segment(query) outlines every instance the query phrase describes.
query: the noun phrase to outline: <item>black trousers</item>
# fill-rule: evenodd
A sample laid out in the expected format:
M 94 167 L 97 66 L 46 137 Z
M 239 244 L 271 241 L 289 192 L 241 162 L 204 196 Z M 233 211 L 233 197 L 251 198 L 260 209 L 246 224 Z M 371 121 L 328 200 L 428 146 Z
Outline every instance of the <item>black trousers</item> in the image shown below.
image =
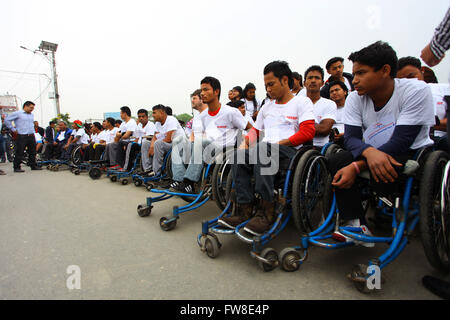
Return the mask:
M 26 148 L 29 156 L 28 160 L 28 164 L 32 167 L 36 166 L 36 141 L 33 133 L 32 135 L 19 135 L 16 141 L 16 145 L 15 156 L 13 165 L 15 170 L 16 169 L 20 168 L 21 163 L 23 159 L 24 153 L 25 148 Z
M 359 186 L 358 179 L 363 179 L 359 177 L 351 188 L 347 189 L 335 189 L 336 200 L 340 215 L 343 220 L 360 219 L 364 220 L 364 212 L 362 204 L 361 190 Z M 377 195 L 385 197 L 394 195 L 399 193 L 400 175 L 406 162 L 413 157 L 415 152 L 411 151 L 403 155 L 395 156 L 393 158 L 404 166 L 402 167 L 394 167 L 399 175 L 399 177 L 392 183 L 376 182 L 370 174 L 369 184 L 371 190 L 375 191 Z M 328 168 L 333 179 L 338 170 L 356 161 L 350 151 L 343 151 L 332 155 L 328 160 Z
M 281 164 L 287 162 L 295 156 L 297 150 L 295 148 L 281 145 L 277 145 L 261 142 L 257 146 L 249 149 L 243 149 L 235 151 L 234 163 L 232 167 L 237 199 L 237 203 L 245 204 L 246 203 L 253 203 L 255 192 L 260 194 L 262 199 L 270 202 L 274 202 L 274 185 L 276 173 L 279 171 Z M 273 151 L 274 146 L 279 147 L 278 155 Z M 252 185 L 251 181 L 253 175 L 256 184 Z M 272 169 L 276 171 L 274 173 Z

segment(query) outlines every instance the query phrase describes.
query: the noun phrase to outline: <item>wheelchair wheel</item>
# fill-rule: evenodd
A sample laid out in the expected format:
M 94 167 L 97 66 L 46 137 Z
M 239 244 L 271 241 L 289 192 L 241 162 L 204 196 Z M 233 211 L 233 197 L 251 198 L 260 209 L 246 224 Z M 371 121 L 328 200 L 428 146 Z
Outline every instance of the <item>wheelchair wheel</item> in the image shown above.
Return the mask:
M 429 262 L 433 267 L 441 272 L 446 273 L 450 272 L 450 210 L 448 206 L 449 182 L 449 178 L 447 175 L 445 182 L 443 178 L 444 170 L 449 159 L 449 155 L 442 151 L 434 151 L 426 159 L 420 184 L 420 191 L 419 195 L 420 201 L 420 227 L 422 243 L 424 248 L 425 254 Z M 446 184 L 446 190 L 444 190 L 444 200 L 441 196 L 442 186 Z
M 261 252 L 260 256 L 265 259 L 269 261 L 273 264 L 268 264 L 262 261 L 258 260 L 258 265 L 262 268 L 264 272 L 268 272 L 273 270 L 278 266 L 276 265 L 272 265 L 278 262 L 278 256 L 277 251 L 271 248 L 266 248 Z
M 302 233 L 308 233 L 317 229 L 324 220 L 328 212 L 329 206 L 323 202 L 330 202 L 323 197 L 326 194 L 329 181 L 329 174 L 324 160 L 319 151 L 313 150 L 308 150 L 303 154 L 298 163 L 295 171 L 293 180 L 292 197 L 293 218 L 296 228 Z
M 212 191 L 213 197 L 216 203 L 220 210 L 224 209 L 227 203 L 228 199 L 226 196 L 226 187 L 228 175 L 231 171 L 232 166 L 229 163 L 229 161 L 224 159 L 223 163 L 215 165 L 212 176 Z
M 94 167 L 89 170 L 89 175 L 91 178 L 91 179 L 95 180 L 100 178 L 102 174 L 100 169 L 95 167 Z
M 342 148 L 338 145 L 334 143 L 327 148 L 324 156 L 327 158 L 328 158 L 332 155 L 338 152 L 342 151 Z
M 83 156 L 82 150 L 82 146 L 81 145 L 74 148 L 71 154 L 71 159 L 73 164 L 77 166 L 81 164 Z

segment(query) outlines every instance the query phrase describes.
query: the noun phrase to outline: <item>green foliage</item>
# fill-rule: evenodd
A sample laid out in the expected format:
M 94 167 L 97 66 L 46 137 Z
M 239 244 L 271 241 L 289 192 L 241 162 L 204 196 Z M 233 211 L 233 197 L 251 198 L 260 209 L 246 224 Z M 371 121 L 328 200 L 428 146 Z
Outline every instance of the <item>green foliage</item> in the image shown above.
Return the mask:
M 193 117 L 192 115 L 185 113 L 182 114 L 174 116 L 177 118 L 177 119 L 182 121 L 186 123 L 186 122 L 190 121 Z
M 51 119 L 51 121 L 56 121 L 56 122 L 61 120 L 65 122 L 68 126 L 69 125 L 72 123 L 68 120 L 70 119 L 70 115 L 67 113 L 63 114 L 57 114 L 59 115 L 55 118 Z

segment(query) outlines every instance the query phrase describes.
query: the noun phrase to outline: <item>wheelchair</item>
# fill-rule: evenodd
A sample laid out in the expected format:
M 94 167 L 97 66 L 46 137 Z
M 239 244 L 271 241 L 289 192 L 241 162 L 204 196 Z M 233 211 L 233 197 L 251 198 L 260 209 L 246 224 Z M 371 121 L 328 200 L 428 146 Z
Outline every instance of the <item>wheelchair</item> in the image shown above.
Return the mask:
M 270 271 L 278 267 L 278 254 L 273 248 L 264 248 L 266 244 L 276 237 L 286 226 L 289 222 L 292 216 L 293 207 L 291 195 L 294 181 L 300 179 L 295 175 L 303 172 L 304 169 L 298 169 L 301 164 L 318 153 L 311 145 L 305 145 L 290 159 L 285 159 L 279 163 L 279 170 L 275 177 L 274 192 L 276 201 L 275 210 L 276 219 L 270 230 L 260 236 L 250 236 L 242 230 L 250 220 L 248 220 L 237 226 L 234 230 L 222 226 L 218 224 L 218 220 L 223 217 L 228 217 L 234 214 L 237 206 L 236 201 L 236 191 L 234 188 L 231 169 L 227 177 L 225 197 L 227 200 L 227 204 L 219 216 L 211 220 L 202 222 L 202 231 L 197 237 L 197 242 L 202 252 L 206 253 L 208 257 L 213 258 L 217 257 L 220 252 L 221 244 L 217 235 L 235 235 L 241 240 L 251 245 L 252 249 L 250 255 L 257 260 L 259 266 L 265 271 Z M 257 200 L 259 195 L 255 195 Z
M 132 175 L 132 179 L 136 187 L 144 185 L 149 192 L 155 188 L 155 183 L 159 182 L 168 178 L 172 177 L 171 164 L 171 154 L 172 150 L 170 149 L 164 157 L 163 164 L 159 173 L 152 177 L 146 177 L 136 173 Z M 145 209 L 142 213 L 145 215 Z
M 386 243 L 389 247 L 381 256 L 371 259 L 368 264 L 356 264 L 346 278 L 352 281 L 356 289 L 363 293 L 374 292 L 373 288 L 369 288 L 368 282 L 375 273 L 376 268 L 383 269 L 400 255 L 419 221 L 422 232 L 422 242 L 429 261 L 436 269 L 449 272 L 448 228 L 448 199 L 446 203 L 445 187 L 448 193 L 448 176 L 444 179 L 449 167 L 448 163 L 449 155 L 441 151 L 433 151 L 429 148 L 424 148 L 416 152 L 414 159 L 407 161 L 401 174 L 399 191 L 392 195 L 393 199 L 378 195 L 369 186 L 370 175 L 368 170 L 361 172 L 355 183 L 359 183 L 363 200 L 376 204 L 376 214 L 386 217 L 390 220 L 392 228 L 392 235 L 383 237 L 369 236 L 364 235 L 361 227 L 345 227 L 339 226 L 339 211 L 334 194 L 331 190 L 331 177 L 328 173 L 327 191 L 322 198 L 322 204 L 324 208 L 330 208 L 327 214 L 323 215 L 323 210 L 306 211 L 302 210 L 296 212 L 298 221 L 303 222 L 302 227 L 301 245 L 283 249 L 280 254 L 280 267 L 285 271 L 292 272 L 298 270 L 308 257 L 308 250 L 311 246 L 315 246 L 330 250 L 352 246 L 358 243 Z M 332 238 L 333 231 L 337 231 L 354 240 L 347 242 L 335 242 Z M 321 167 L 326 172 L 326 158 L 322 154 L 312 161 L 322 162 Z M 302 198 L 308 190 L 297 190 Z M 315 221 L 308 225 L 304 222 Z M 438 238 L 440 246 L 436 245 Z M 309 213 L 309 217 L 303 216 Z
M 182 206 L 174 206 L 172 216 L 164 217 L 160 218 L 159 225 L 163 231 L 169 231 L 175 228 L 178 220 L 181 214 L 194 210 L 202 206 L 217 194 L 216 203 L 219 207 L 225 206 L 225 201 L 222 194 L 226 185 L 226 177 L 230 169 L 228 156 L 232 150 L 225 150 L 214 157 L 214 162 L 210 163 L 203 167 L 200 181 L 195 184 L 195 193 L 191 194 L 178 192 L 174 192 L 169 190 L 151 189 L 151 192 L 161 194 L 160 196 L 154 197 L 147 197 L 146 204 L 139 205 L 137 209 L 139 216 L 144 217 L 150 215 L 153 207 L 153 203 L 166 200 L 176 196 L 181 198 L 189 204 Z
M 127 171 L 113 170 L 107 170 L 106 173 L 107 177 L 109 177 L 111 182 L 115 182 L 120 181 L 122 185 L 127 185 L 129 182 L 129 178 L 132 178 L 135 173 L 139 170 L 140 166 L 141 157 L 141 153 L 139 152 L 136 156 L 131 169 Z

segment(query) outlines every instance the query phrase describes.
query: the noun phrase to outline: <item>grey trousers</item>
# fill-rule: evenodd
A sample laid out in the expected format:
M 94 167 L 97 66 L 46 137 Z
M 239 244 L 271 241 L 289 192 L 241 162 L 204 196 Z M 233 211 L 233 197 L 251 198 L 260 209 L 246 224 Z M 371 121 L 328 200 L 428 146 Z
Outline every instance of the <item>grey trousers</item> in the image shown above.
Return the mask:
M 149 140 L 143 140 L 141 146 L 141 162 L 143 171 L 150 171 L 152 168 L 152 163 L 153 157 L 149 157 L 148 153 L 151 145 L 151 141 Z
M 162 140 L 157 140 L 154 144 L 154 154 L 152 163 L 153 169 L 154 174 L 158 174 L 163 164 L 165 154 L 171 149 L 172 145 L 171 143 L 167 143 Z
M 107 145 L 105 152 L 107 156 L 111 166 L 119 165 L 123 167 L 125 159 L 125 152 L 124 147 L 130 142 L 119 141 L 118 143 L 114 142 Z

